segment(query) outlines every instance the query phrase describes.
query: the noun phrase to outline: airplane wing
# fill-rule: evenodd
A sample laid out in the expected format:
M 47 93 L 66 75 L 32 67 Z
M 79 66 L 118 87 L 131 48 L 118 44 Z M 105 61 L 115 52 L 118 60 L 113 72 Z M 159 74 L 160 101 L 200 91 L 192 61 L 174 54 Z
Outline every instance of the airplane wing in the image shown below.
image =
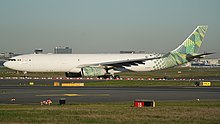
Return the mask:
M 156 57 L 152 58 L 148 58 L 134 59 L 129 59 L 117 61 L 103 62 L 102 63 L 88 64 L 79 66 L 79 68 L 88 67 L 92 67 L 90 66 L 97 67 L 101 67 L 106 69 L 117 68 L 124 68 L 124 66 L 125 66 L 129 67 L 133 65 L 133 66 L 137 66 L 139 64 L 145 64 L 144 61 L 152 60 L 162 58 L 160 57 Z
M 133 59 L 129 59 L 117 61 L 101 62 L 102 63 L 87 64 L 78 66 L 78 68 L 89 67 L 98 67 L 106 69 L 121 68 L 133 66 L 137 66 L 139 64 L 146 64 L 143 62 L 151 60 L 158 59 L 165 57 L 166 56 L 157 56 L 159 57 L 147 58 Z M 186 57 L 187 60 L 190 61 L 191 61 L 196 58 L 203 58 L 204 55 L 208 55 L 213 54 L 215 53 L 204 53 L 202 54 L 194 55 L 188 54 Z

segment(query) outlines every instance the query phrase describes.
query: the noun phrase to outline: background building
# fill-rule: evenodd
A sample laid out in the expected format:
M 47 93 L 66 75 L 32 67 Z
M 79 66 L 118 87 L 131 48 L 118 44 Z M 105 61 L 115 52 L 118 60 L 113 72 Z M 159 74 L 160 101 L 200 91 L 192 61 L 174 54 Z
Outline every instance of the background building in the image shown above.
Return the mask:
M 54 50 L 54 54 L 72 54 L 72 48 L 68 47 L 62 47 L 58 46 L 60 47 L 55 47 Z
M 120 54 L 128 54 L 135 53 L 135 51 L 120 51 Z
M 4 58 L 10 58 L 15 56 L 15 54 L 11 52 L 6 52 L 8 53 L 2 53 L 4 54 Z
M 120 54 L 146 54 L 148 52 L 144 51 L 120 51 Z
M 34 50 L 34 54 L 42 54 L 43 53 L 43 49 L 41 48 L 36 49 Z
M 0 56 L 0 67 L 3 67 L 3 63 L 9 59 L 10 58 L 14 56 L 14 53 L 10 52 L 6 53 L 1 53 Z

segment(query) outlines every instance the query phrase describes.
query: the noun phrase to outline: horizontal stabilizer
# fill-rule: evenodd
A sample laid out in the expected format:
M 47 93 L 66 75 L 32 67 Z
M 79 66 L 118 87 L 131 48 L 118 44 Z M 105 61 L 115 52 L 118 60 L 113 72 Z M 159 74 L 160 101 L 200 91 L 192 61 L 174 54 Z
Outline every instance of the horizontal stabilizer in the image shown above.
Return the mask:
M 213 52 L 209 52 L 211 53 L 206 53 L 195 55 L 187 54 L 186 58 L 188 61 L 192 61 L 194 59 L 199 58 L 197 59 L 204 58 L 205 55 L 210 55 L 215 53 Z

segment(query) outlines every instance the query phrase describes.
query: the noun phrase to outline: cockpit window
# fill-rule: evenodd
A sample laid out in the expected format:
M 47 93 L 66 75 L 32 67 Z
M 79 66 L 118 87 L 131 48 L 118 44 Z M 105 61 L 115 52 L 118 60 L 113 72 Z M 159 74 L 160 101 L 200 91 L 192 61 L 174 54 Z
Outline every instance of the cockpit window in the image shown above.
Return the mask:
M 9 61 L 16 61 L 16 59 L 9 59 Z

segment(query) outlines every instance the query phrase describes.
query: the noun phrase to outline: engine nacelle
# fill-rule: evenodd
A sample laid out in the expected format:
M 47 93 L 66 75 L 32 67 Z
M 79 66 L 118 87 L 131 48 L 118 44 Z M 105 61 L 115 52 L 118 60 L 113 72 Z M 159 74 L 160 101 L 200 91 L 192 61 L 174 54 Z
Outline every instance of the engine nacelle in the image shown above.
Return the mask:
M 81 75 L 84 76 L 89 76 L 87 77 L 94 76 L 102 76 L 106 74 L 107 73 L 105 69 L 97 67 L 85 67 L 81 69 Z

